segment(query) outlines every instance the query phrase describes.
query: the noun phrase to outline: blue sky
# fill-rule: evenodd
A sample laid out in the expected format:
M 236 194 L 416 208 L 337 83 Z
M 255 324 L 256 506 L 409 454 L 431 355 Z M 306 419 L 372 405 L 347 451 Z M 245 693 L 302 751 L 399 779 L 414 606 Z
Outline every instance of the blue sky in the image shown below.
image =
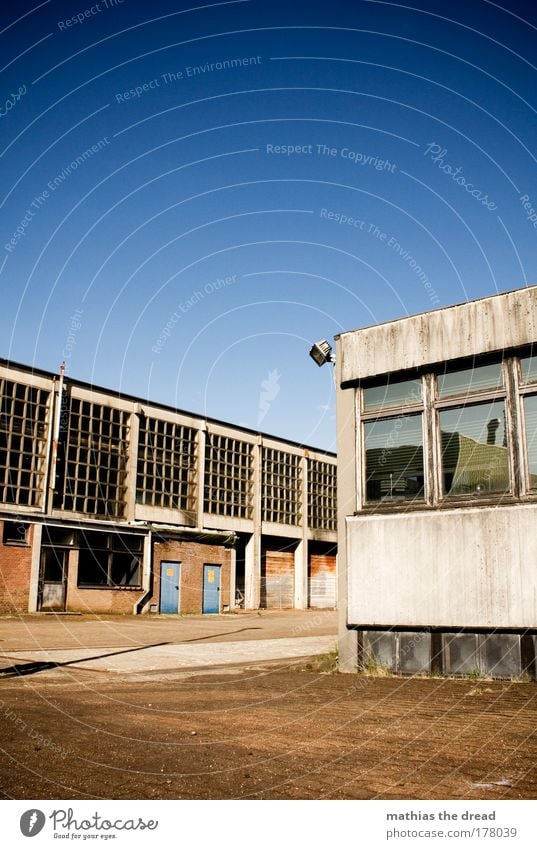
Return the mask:
M 373 0 L 286 3 L 250 1 L 192 5 L 158 0 L 149 4 L 128 0 L 4 4 L 0 14 L 3 64 L 0 112 L 2 185 L 0 263 L 3 298 L 0 357 L 55 371 L 64 358 L 73 377 L 325 448 L 335 448 L 334 384 L 331 368 L 318 369 L 307 356 L 312 342 L 353 328 L 537 282 L 536 67 L 537 16 L 525 3 L 453 2 L 446 6 L 417 0 L 410 6 Z

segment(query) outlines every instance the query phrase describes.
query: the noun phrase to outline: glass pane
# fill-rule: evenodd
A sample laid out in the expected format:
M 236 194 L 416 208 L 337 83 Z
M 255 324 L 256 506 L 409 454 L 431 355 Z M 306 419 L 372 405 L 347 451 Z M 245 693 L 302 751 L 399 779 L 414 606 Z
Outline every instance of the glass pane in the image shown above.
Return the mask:
M 506 492 L 509 488 L 509 470 L 505 423 L 505 411 L 503 402 L 494 402 L 463 407 L 458 407 L 440 412 L 443 492 L 447 495 L 475 495 L 493 492 Z
M 371 501 L 379 501 L 424 498 L 424 472 L 422 426 L 422 414 L 415 414 L 365 423 L 366 469 L 366 500 Z
M 521 365 L 522 383 L 528 383 L 537 382 L 537 355 L 528 357 L 521 358 Z
M 364 409 L 379 408 L 418 403 L 422 402 L 422 383 L 420 378 L 411 380 L 399 382 L 386 382 L 379 386 L 364 389 Z
M 125 553 L 116 553 L 112 554 L 112 562 L 111 581 L 113 585 L 130 586 L 135 586 L 139 585 L 140 566 L 140 562 L 138 558 Z
M 473 393 L 486 390 L 492 390 L 503 387 L 501 363 L 492 364 L 439 374 L 437 378 L 438 384 L 438 396 L 442 397 Z
M 524 397 L 524 405 L 526 424 L 526 432 L 528 457 L 529 473 L 530 477 L 529 484 L 532 489 L 537 488 L 537 395 L 533 395 Z
M 78 576 L 78 585 L 89 585 L 106 586 L 108 583 L 108 553 L 105 551 L 93 551 L 86 549 L 81 549 L 79 553 Z

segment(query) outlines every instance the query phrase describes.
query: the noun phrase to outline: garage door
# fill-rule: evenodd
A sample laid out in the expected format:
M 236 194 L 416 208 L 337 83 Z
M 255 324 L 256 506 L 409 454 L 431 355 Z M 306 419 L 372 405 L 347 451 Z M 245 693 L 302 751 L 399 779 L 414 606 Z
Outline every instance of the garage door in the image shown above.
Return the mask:
M 294 607 L 294 551 L 281 551 L 267 550 L 263 554 L 262 563 L 261 601 L 262 607 L 281 609 Z
M 336 555 L 330 555 L 316 554 L 312 553 L 310 556 L 309 569 L 309 606 L 312 608 L 335 608 L 337 599 L 336 592 Z

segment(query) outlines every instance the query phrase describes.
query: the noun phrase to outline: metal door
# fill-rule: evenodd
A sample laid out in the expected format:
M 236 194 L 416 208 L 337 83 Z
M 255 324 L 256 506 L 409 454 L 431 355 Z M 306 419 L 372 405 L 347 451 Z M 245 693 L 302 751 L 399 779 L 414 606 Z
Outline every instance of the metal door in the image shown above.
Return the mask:
M 160 594 L 160 613 L 179 613 L 180 562 L 161 561 Z
M 41 610 L 64 611 L 66 600 L 67 566 L 69 551 L 47 547 L 42 549 L 41 556 L 41 582 L 39 607 Z
M 203 600 L 203 614 L 218 614 L 220 611 L 220 572 L 221 568 L 219 565 L 205 564 L 204 569 Z

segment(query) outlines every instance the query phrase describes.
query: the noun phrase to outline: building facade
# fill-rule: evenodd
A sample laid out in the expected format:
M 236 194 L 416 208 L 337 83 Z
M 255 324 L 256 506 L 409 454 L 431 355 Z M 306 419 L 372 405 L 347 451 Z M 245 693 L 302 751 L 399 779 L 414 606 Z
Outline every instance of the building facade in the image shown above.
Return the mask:
M 502 678 L 525 673 L 534 678 L 537 623 L 537 286 L 342 334 L 337 340 L 340 665 L 345 672 L 368 666 L 383 666 L 400 673 L 489 674 Z
M 0 612 L 73 611 L 100 613 L 218 613 L 235 608 L 335 607 L 336 603 L 336 458 L 332 454 L 89 385 L 64 377 L 1 361 L 0 366 Z

